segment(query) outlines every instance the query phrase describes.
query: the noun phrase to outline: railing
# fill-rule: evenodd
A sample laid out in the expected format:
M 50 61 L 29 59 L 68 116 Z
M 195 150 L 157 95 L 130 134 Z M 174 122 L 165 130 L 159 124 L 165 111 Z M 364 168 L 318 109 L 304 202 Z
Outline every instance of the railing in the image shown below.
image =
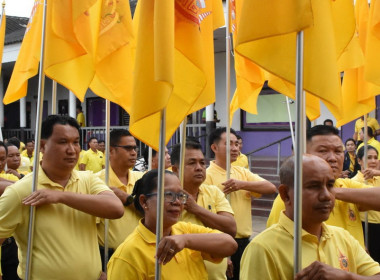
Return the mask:
M 261 147 L 254 150 L 246 154 L 248 158 L 249 166 L 249 170 L 251 170 L 251 155 L 252 155 L 267 148 L 277 144 L 277 165 L 276 172 L 277 170 L 277 175 L 279 175 L 280 166 L 281 162 L 281 143 L 286 140 L 292 137 L 291 136 L 291 135 L 288 136 L 273 142 Z

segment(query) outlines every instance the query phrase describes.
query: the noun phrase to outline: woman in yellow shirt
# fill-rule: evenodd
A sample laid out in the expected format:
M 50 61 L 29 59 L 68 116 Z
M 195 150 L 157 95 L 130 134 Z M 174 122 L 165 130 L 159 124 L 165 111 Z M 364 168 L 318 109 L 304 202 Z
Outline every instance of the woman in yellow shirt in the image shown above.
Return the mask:
M 135 208 L 143 214 L 143 218 L 132 234 L 120 245 L 112 256 L 108 264 L 108 272 L 107 279 L 111 280 L 134 279 L 154 279 L 156 258 L 162 264 L 161 275 L 163 280 L 179 279 L 188 280 L 198 280 L 209 279 L 203 261 L 221 262 L 223 258 L 232 255 L 238 246 L 231 236 L 205 227 L 183 222 L 178 222 L 185 203 L 189 195 L 182 190 L 178 177 L 169 171 L 165 171 L 165 178 L 163 218 L 163 236 L 160 242 L 156 254 L 156 219 L 158 170 L 151 170 L 136 182 L 133 193 Z
M 353 180 L 370 185 L 374 187 L 380 187 L 380 171 L 378 168 L 379 163 L 378 158 L 378 153 L 377 149 L 370 145 L 368 145 L 367 160 L 367 169 L 364 169 L 364 146 L 359 149 L 357 155 L 358 161 L 361 166 L 361 170 L 358 171 L 356 176 L 351 179 Z M 371 256 L 375 261 L 380 262 L 380 242 L 379 238 L 380 234 L 380 212 L 374 211 L 368 211 L 368 250 Z M 364 230 L 365 213 L 363 211 L 361 214 L 361 218 Z

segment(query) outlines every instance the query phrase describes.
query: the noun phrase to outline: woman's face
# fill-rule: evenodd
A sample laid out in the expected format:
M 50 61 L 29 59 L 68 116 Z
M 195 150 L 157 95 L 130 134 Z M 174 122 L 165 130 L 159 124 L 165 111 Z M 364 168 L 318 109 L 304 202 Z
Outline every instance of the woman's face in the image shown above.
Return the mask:
M 179 219 L 184 206 L 177 197 L 172 202 L 168 200 L 168 196 L 164 199 L 163 220 L 163 228 L 166 229 L 177 223 Z M 146 205 L 144 209 L 145 213 L 145 221 L 147 222 L 156 221 L 157 203 L 157 194 L 152 196 L 148 196 L 146 200 Z M 165 185 L 164 192 L 182 193 L 182 189 L 179 180 L 177 176 L 173 174 L 165 174 Z M 155 189 L 153 193 L 158 192 Z
M 377 152 L 373 149 L 369 149 L 367 153 L 367 160 L 368 168 L 371 169 L 377 169 L 378 163 L 378 157 Z M 361 166 L 363 170 L 364 168 L 364 160 L 358 159 L 358 162 Z
M 352 141 L 348 141 L 346 144 L 346 148 L 347 152 L 351 152 L 355 151 L 356 147 L 355 143 Z

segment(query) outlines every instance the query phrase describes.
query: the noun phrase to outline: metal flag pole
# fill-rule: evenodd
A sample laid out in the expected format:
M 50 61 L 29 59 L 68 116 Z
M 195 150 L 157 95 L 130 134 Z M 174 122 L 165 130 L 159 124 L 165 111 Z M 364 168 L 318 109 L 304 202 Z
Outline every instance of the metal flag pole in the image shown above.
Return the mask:
M 179 172 L 179 177 L 181 184 L 182 188 L 184 188 L 184 166 L 186 147 L 186 141 L 187 133 L 186 129 L 187 123 L 187 117 L 185 117 L 185 118 L 181 124 L 180 132 L 181 134 L 181 149 L 180 153 Z
M 152 149 L 153 148 L 149 147 L 148 154 L 148 164 L 147 162 L 148 168 L 148 170 L 149 172 L 152 168 Z
M 364 117 L 364 140 L 363 138 L 364 146 L 364 168 L 367 169 L 368 165 L 368 131 L 367 114 L 365 114 Z M 365 214 L 364 233 L 365 241 L 365 245 L 368 250 L 369 243 L 368 236 L 369 232 L 368 223 L 368 211 L 366 211 Z M 367 180 L 365 180 L 366 185 L 367 184 Z
M 287 111 L 288 113 L 289 123 L 291 134 L 293 149 L 294 152 L 295 144 L 295 140 L 293 127 L 291 115 L 290 108 L 290 104 L 289 106 L 290 101 L 288 97 L 286 96 Z
M 34 150 L 35 154 L 33 165 L 33 172 L 32 193 L 37 190 L 39 167 L 40 142 L 41 136 L 41 125 L 43 109 L 44 93 L 45 80 L 44 67 L 45 59 L 44 55 L 45 47 L 45 40 L 46 18 L 46 11 L 47 5 L 46 0 L 44 0 L 43 5 L 43 21 L 42 28 L 41 47 L 39 71 L 38 97 L 36 121 L 35 144 Z M 28 241 L 26 261 L 25 280 L 30 280 L 31 276 L 32 252 L 33 248 L 35 212 L 35 206 L 30 205 L 30 210 L 29 220 L 28 237 Z
M 106 151 L 105 158 L 105 182 L 108 187 L 109 185 L 109 174 L 110 166 L 109 162 L 110 148 L 110 101 L 106 99 L 106 125 L 105 140 L 106 148 L 105 153 Z M 108 239 L 109 223 L 109 219 L 105 219 L 104 230 L 104 271 L 107 272 L 107 265 L 109 257 L 108 250 Z
M 227 180 L 230 179 L 230 172 L 231 167 L 230 152 L 231 147 L 230 142 L 230 126 L 231 128 L 230 119 L 230 101 L 231 91 L 230 70 L 231 60 L 230 56 L 231 48 L 230 24 L 230 19 L 229 21 L 230 13 L 230 4 L 228 0 L 226 2 L 226 8 L 227 12 L 226 19 L 226 123 L 227 121 L 226 128 L 226 170 Z M 229 196 L 228 197 L 229 200 Z
M 304 40 L 303 35 L 304 35 L 302 30 L 301 32 L 297 33 L 296 52 L 296 136 L 296 140 L 294 149 L 295 153 L 294 193 L 294 245 L 294 276 L 302 269 L 302 246 L 301 248 L 302 240 L 302 188 L 303 182 L 302 178 L 303 172 L 303 168 L 302 164 L 305 147 L 305 112 L 303 84 L 303 42 Z
M 156 235 L 156 252 L 157 254 L 158 245 L 162 237 L 163 233 L 163 218 L 164 196 L 164 186 L 165 164 L 165 146 L 166 124 L 166 109 L 163 109 L 161 112 L 160 137 L 159 135 L 158 167 L 158 174 L 157 197 L 157 204 Z M 159 262 L 158 258 L 156 258 L 155 267 L 155 280 L 161 280 L 161 266 Z
M 54 79 L 52 82 L 52 114 L 57 114 L 57 83 Z

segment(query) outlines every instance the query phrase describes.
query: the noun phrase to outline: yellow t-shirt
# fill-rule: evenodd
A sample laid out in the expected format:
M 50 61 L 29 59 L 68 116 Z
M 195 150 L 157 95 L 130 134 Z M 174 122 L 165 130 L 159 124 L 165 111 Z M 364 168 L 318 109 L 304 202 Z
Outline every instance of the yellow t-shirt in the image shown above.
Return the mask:
M 95 152 L 90 149 L 86 151 L 85 151 L 82 158 L 80 159 L 79 164 L 84 164 L 86 165 L 85 169 L 93 171 L 95 174 L 103 169 L 103 157 L 104 157 L 103 153 L 97 150 Z
M 108 270 L 107 279 L 110 280 L 131 279 L 138 279 L 151 280 L 155 279 L 155 271 L 156 235 L 147 229 L 140 221 L 138 226 L 130 236 L 120 245 L 112 256 L 107 266 Z M 187 280 L 206 280 L 208 277 L 203 260 L 208 260 L 217 263 L 223 259 L 214 259 L 208 254 L 186 248 L 176 254 L 171 261 L 161 267 L 161 279 L 166 280 L 176 279 Z M 205 227 L 183 222 L 179 222 L 172 226 L 171 235 L 187 234 L 216 233 L 220 231 L 210 229 Z
M 380 153 L 380 142 L 378 141 L 373 137 L 367 141 L 368 145 L 369 145 L 373 146 L 377 151 L 379 155 Z M 364 147 L 364 143 L 362 143 L 358 146 L 357 150 L 357 154 L 359 150 L 363 145 Z
M 74 169 L 76 170 L 80 170 L 79 167 L 80 162 L 83 157 L 83 156 L 86 151 L 85 150 L 81 150 L 79 154 L 78 162 L 77 163 Z
M 1 178 L 12 181 L 18 181 L 19 179 L 18 177 L 12 174 L 8 174 L 4 172 L 6 171 L 1 171 L 0 174 L 0 178 Z
M 355 204 L 349 203 L 339 200 L 335 200 L 335 205 L 334 209 L 331 213 L 329 218 L 326 222 L 326 224 L 341 227 L 347 230 L 352 236 L 356 238 L 363 247 L 364 249 L 364 240 L 363 231 L 360 218 L 360 212 Z M 278 195 L 275 200 L 273 204 L 272 209 L 267 221 L 267 228 L 279 221 L 280 213 L 286 208 L 280 196 Z M 335 182 L 334 187 L 341 188 L 367 188 L 370 186 L 348 179 L 337 178 Z
M 371 117 L 367 117 L 367 126 L 372 128 L 374 135 L 377 129 L 378 131 L 380 128 L 379 124 L 377 120 Z M 355 123 L 355 132 L 358 133 L 359 133 L 362 128 L 364 127 L 364 119 L 363 121 L 360 117 Z
M 245 168 L 249 168 L 248 159 L 246 155 L 241 153 L 240 153 L 238 157 L 236 158 L 238 159 L 230 164 L 234 166 L 239 166 Z
M 69 279 L 82 280 L 97 280 L 101 272 L 101 263 L 97 238 L 96 217 L 59 203 L 41 206 L 36 208 L 35 217 L 33 259 L 31 270 L 31 279 L 46 279 L 65 280 Z M 11 236 L 15 237 L 19 250 L 19 261 L 18 274 L 22 279 L 25 274 L 26 257 L 27 249 L 30 207 L 23 204 L 21 200 L 30 194 L 33 177 L 32 172 L 21 180 L 8 187 L 0 198 L 0 238 L 5 238 Z M 70 179 L 65 187 L 53 182 L 47 177 L 42 168 L 40 168 L 38 178 L 38 189 L 49 189 L 57 191 L 96 195 L 102 192 L 110 190 L 102 181 L 90 172 L 84 172 L 72 171 Z
M 84 127 L 86 126 L 85 123 L 85 118 L 83 112 L 80 112 L 77 116 L 77 121 L 80 126 L 80 127 Z
M 282 280 L 289 279 L 293 279 L 293 244 L 294 236 L 293 232 L 294 223 L 282 212 L 278 223 L 267 229 L 255 237 L 246 248 L 242 257 L 240 276 L 240 280 L 261 279 Z M 380 272 L 380 267 L 378 263 L 373 260 L 353 237 L 344 229 L 322 223 L 322 234 L 318 242 L 318 237 L 302 230 L 302 269 L 308 266 L 315 261 L 319 261 L 335 268 L 347 271 L 364 276 L 371 276 Z
M 243 190 L 239 190 L 231 193 L 230 198 L 231 205 L 234 213 L 237 226 L 237 231 L 236 238 L 249 238 L 252 233 L 251 201 L 251 196 L 260 197 L 260 194 Z M 214 161 L 210 161 L 210 165 L 207 169 L 206 174 L 206 179 L 203 184 L 214 185 L 218 187 L 223 190 L 224 186 L 222 185 L 226 180 L 226 170 L 216 165 Z M 237 166 L 231 166 L 231 174 L 230 178 L 245 181 L 264 181 L 266 180 L 257 175 L 251 172 L 247 169 Z
M 369 223 L 380 224 L 380 212 L 371 210 L 372 211 L 368 211 L 368 221 Z M 367 180 L 367 184 L 374 187 L 380 187 L 380 176 L 375 176 L 371 179 Z M 355 177 L 352 178 L 352 180 L 365 184 L 365 180 L 363 174 L 360 172 L 362 171 L 358 171 Z M 365 221 L 365 212 L 362 212 L 360 213 L 361 221 Z
M 207 185 L 203 184 L 199 187 L 199 191 L 197 200 L 197 204 L 203 208 L 207 209 L 211 212 L 215 214 L 219 212 L 227 212 L 233 215 L 233 211 L 228 201 L 225 197 L 224 193 L 217 187 L 212 185 Z M 227 260 L 226 258 L 219 264 L 215 264 L 211 262 L 206 261 L 205 263 L 207 272 L 209 276 L 209 280 L 226 279 Z M 204 226 L 201 220 L 195 215 L 184 210 L 181 216 L 181 221 L 188 222 L 199 225 Z
M 125 206 L 124 216 L 119 219 L 109 220 L 108 241 L 108 247 L 115 249 L 131 234 L 138 224 L 138 223 L 141 218 L 141 214 L 135 209 L 133 205 Z M 128 184 L 124 185 L 119 179 L 112 169 L 111 167 L 109 170 L 109 186 L 116 187 L 129 194 L 131 194 L 133 190 L 135 182 L 143 176 L 144 172 L 133 171 L 129 170 L 128 177 Z M 99 223 L 97 224 L 98 238 L 99 244 L 104 247 L 104 232 L 105 228 L 104 219 L 99 219 Z M 105 181 L 105 169 L 96 174 L 99 178 Z

